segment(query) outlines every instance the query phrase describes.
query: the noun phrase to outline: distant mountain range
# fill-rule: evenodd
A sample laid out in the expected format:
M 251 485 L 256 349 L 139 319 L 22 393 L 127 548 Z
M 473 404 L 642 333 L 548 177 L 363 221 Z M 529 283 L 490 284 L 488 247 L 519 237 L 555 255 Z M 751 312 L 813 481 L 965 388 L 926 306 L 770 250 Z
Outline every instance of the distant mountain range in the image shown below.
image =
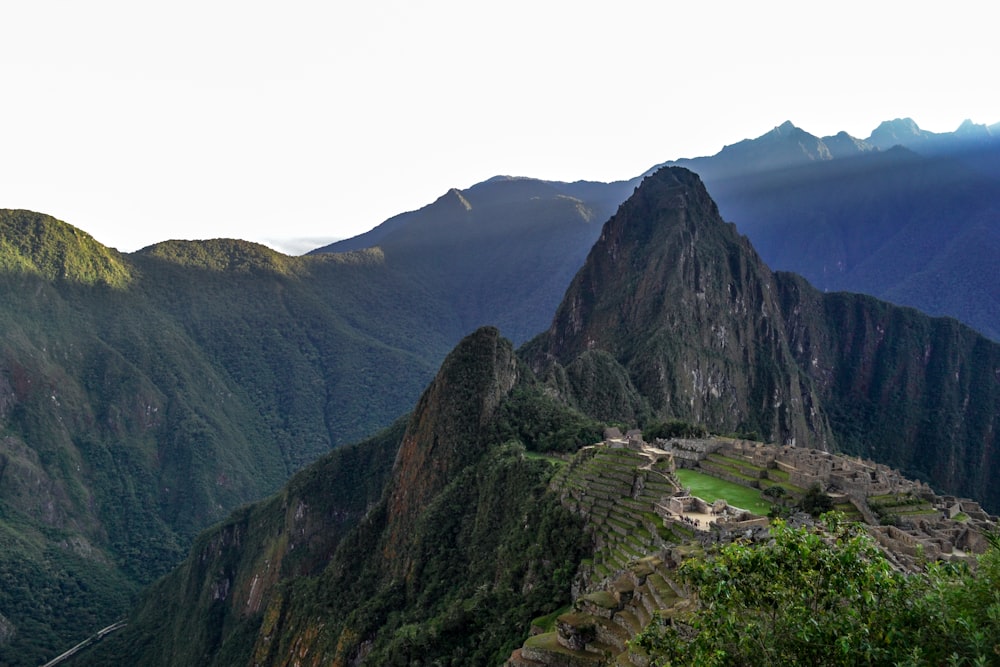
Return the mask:
M 1000 340 L 1000 284 L 994 278 L 1000 266 L 1000 126 L 987 127 L 966 122 L 954 133 L 935 134 L 920 130 L 911 119 L 884 122 L 864 141 L 841 134 L 820 139 L 786 122 L 760 138 L 728 146 L 715 156 L 670 162 L 699 172 L 725 218 L 737 224 L 772 268 L 797 272 L 823 291 L 858 291 L 932 314 L 955 317 L 995 340 Z
M 861 292 L 932 314 L 953 317 L 1000 341 L 1000 284 L 992 278 L 1000 264 L 1000 124 L 988 126 L 965 122 L 954 133 L 932 133 L 920 129 L 910 118 L 884 122 L 864 141 L 842 133 L 821 139 L 786 122 L 764 135 L 728 146 L 714 156 L 670 161 L 662 165 L 684 166 L 700 174 L 726 220 L 736 223 L 771 268 L 799 273 L 821 290 Z M 641 177 L 614 183 L 562 183 L 498 177 L 462 191 L 454 190 L 421 210 L 396 216 L 366 234 L 313 251 L 334 252 L 378 246 L 394 261 L 436 283 L 467 325 L 494 324 L 518 343 L 548 326 L 548 316 L 596 238 L 600 224 L 637 186 Z M 532 238 L 531 250 L 511 252 L 510 238 Z M 447 205 L 458 196 L 464 204 Z

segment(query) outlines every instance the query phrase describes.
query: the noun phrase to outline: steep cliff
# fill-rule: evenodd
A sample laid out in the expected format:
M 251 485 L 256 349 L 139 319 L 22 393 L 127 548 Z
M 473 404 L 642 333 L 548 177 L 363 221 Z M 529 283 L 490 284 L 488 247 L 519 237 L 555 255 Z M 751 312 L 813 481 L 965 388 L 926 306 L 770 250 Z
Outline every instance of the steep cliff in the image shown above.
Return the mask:
M 825 419 L 811 408 L 818 402 L 809 378 L 801 373 L 789 347 L 773 277 L 745 239 L 723 220 L 698 177 L 685 169 L 664 169 L 646 179 L 606 225 L 585 264 L 569 288 L 548 332 L 525 347 L 535 371 L 552 374 L 545 366 L 554 362 L 565 367 L 571 378 L 580 358 L 599 350 L 610 354 L 627 372 L 630 381 L 655 416 L 668 416 L 706 425 L 718 431 L 754 431 L 780 441 L 826 448 L 831 437 Z M 590 402 L 588 391 L 576 391 L 576 398 L 586 412 Z M 633 420 L 638 414 L 619 415 Z

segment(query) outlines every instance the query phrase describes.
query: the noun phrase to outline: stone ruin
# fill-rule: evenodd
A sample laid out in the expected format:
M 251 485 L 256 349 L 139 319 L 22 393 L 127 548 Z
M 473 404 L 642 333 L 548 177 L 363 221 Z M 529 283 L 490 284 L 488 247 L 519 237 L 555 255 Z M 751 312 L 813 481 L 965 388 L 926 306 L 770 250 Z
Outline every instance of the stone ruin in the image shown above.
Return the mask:
M 875 540 L 903 566 L 916 566 L 919 560 L 964 559 L 971 553 L 981 552 L 986 546 L 984 533 L 995 530 L 1000 520 L 984 511 L 977 502 L 952 496 L 939 496 L 925 483 L 909 479 L 890 467 L 860 458 L 833 454 L 824 451 L 785 445 L 773 445 L 737 439 L 707 438 L 656 440 L 655 446 L 670 453 L 679 466 L 691 468 L 756 488 L 774 484 L 805 489 L 817 486 L 833 499 L 834 503 L 849 503 L 857 509 Z M 915 516 L 886 514 L 884 504 L 893 507 L 893 502 L 902 505 L 918 505 L 928 510 Z M 727 475 L 712 463 L 722 456 L 740 471 L 740 475 Z

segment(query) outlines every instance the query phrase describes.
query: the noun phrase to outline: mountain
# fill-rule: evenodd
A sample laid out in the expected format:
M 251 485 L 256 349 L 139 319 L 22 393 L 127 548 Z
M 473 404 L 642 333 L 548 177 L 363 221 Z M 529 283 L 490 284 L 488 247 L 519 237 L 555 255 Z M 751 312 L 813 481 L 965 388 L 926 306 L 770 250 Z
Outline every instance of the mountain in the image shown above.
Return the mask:
M 103 626 L 121 615 L 135 591 L 180 561 L 197 532 L 239 506 L 274 491 L 292 474 L 330 449 L 368 436 L 410 409 L 454 343 L 482 324 L 497 324 L 519 344 L 544 330 L 610 215 L 639 182 L 561 183 L 498 177 L 393 219 L 370 234 L 297 259 L 242 241 L 164 242 L 127 256 L 102 246 L 82 232 L 41 213 L 0 211 L 0 536 L 1 540 L 0 661 L 34 665 L 86 629 Z M 607 328 L 579 325 L 602 344 L 573 357 L 574 347 L 548 343 L 544 384 L 516 388 L 502 406 L 505 440 L 518 439 L 544 450 L 570 451 L 597 420 L 642 423 L 664 418 L 700 420 L 732 431 L 882 457 L 913 475 L 990 501 L 987 479 L 993 464 L 991 348 L 954 322 L 930 320 L 856 296 L 822 298 L 788 274 L 771 272 L 732 231 L 709 226 L 695 233 L 663 231 L 674 265 L 636 251 L 670 295 L 637 273 L 611 290 L 632 300 L 621 304 L 611 292 L 589 316 Z M 913 148 L 886 148 L 842 134 L 818 139 L 787 123 L 767 136 L 692 162 L 718 200 L 721 219 L 733 219 L 770 263 L 797 262 L 824 291 L 841 289 L 841 277 L 900 303 L 919 298 L 930 311 L 955 315 L 989 333 L 997 296 L 990 269 L 996 262 L 994 193 L 1000 158 L 980 127 L 964 126 L 965 143 L 941 136 Z M 603 282 L 623 267 L 594 262 L 584 273 Z M 689 204 L 707 216 L 713 205 L 697 196 Z M 567 419 L 555 396 L 569 401 L 578 418 Z M 833 336 L 830 327 L 847 322 L 851 336 Z M 646 243 L 640 233 L 620 240 L 638 248 Z M 747 327 L 742 308 L 762 313 Z M 572 339 L 572 310 L 560 335 Z M 711 244 L 678 249 L 696 236 Z M 637 339 L 638 326 L 649 327 L 649 341 Z M 573 288 L 587 307 L 587 291 Z
M 666 164 L 685 167 L 698 172 L 707 183 L 749 174 L 803 166 L 813 163 L 855 156 L 874 151 L 879 147 L 869 141 L 860 141 L 843 132 L 831 137 L 818 138 L 786 121 L 760 137 L 753 139 L 747 139 L 725 147 L 715 156 L 674 160 Z
M 820 293 L 798 276 L 771 272 L 719 212 L 698 177 L 683 168 L 665 168 L 648 177 L 610 220 L 567 292 L 549 329 L 515 353 L 495 328 L 478 329 L 452 350 L 405 426 L 354 448 L 335 451 L 303 471 L 276 497 L 242 511 L 201 537 L 183 565 L 148 591 L 126 628 L 85 655 L 82 663 L 316 665 L 433 663 L 500 664 L 523 639 L 529 620 L 567 604 L 577 571 L 630 567 L 622 546 L 601 564 L 587 556 L 596 545 L 559 494 L 594 494 L 590 508 L 606 515 L 606 528 L 627 542 L 633 529 L 652 542 L 656 531 L 623 523 L 607 504 L 620 493 L 641 514 L 645 484 L 666 485 L 658 459 L 644 464 L 642 480 L 607 461 L 597 472 L 585 453 L 568 463 L 549 455 L 552 433 L 563 433 L 576 447 L 596 441 L 588 415 L 602 411 L 601 420 L 697 419 L 713 430 L 759 428 L 761 437 L 902 460 L 948 491 L 970 490 L 994 508 L 1000 501 L 988 483 L 1000 464 L 994 437 L 1000 418 L 1000 347 L 951 319 L 935 319 L 864 296 Z M 591 469 L 587 488 L 567 486 L 578 467 Z M 866 488 L 878 479 L 878 467 L 856 460 L 866 476 L 859 483 Z M 633 589 L 609 578 L 616 591 L 590 598 L 595 605 Z M 358 475 L 367 482 L 353 496 L 343 481 Z M 549 484 L 556 469 L 567 487 Z M 386 482 L 376 503 L 372 494 L 381 478 Z M 390 472 L 385 453 L 396 451 Z M 672 528 L 657 539 L 675 540 Z M 790 484 L 787 469 L 774 473 Z M 755 445 L 733 441 L 751 453 Z
M 785 442 L 829 448 L 829 427 L 811 408 L 818 403 L 812 383 L 800 373 L 781 322 L 781 306 L 772 275 L 744 238 L 722 220 L 714 203 L 696 175 L 685 169 L 667 169 L 648 177 L 605 226 L 586 263 L 572 283 L 547 333 L 531 343 L 528 354 L 538 374 L 553 373 L 547 366 L 551 361 L 563 367 L 582 411 L 592 414 L 598 407 L 590 404 L 591 392 L 578 388 L 579 365 L 589 365 L 595 354 L 609 354 L 625 371 L 629 381 L 654 415 L 681 419 L 726 432 L 758 432 Z M 603 416 L 633 424 L 642 416 L 634 412 Z
M 726 220 L 734 221 L 772 268 L 799 273 L 821 290 L 861 292 L 937 315 L 953 316 L 996 340 L 1000 340 L 1000 293 L 992 276 L 1000 254 L 1000 139 L 986 127 L 966 123 L 955 133 L 934 134 L 922 130 L 910 119 L 899 119 L 881 124 L 866 141 L 843 134 L 818 139 L 787 122 L 759 138 L 728 146 L 716 155 L 667 163 L 690 168 L 701 175 Z
M 883 122 L 866 140 L 843 133 L 817 138 L 788 121 L 761 136 L 726 146 L 717 155 L 670 161 L 662 165 L 684 166 L 701 175 L 725 219 L 736 223 L 772 269 L 800 273 L 821 290 L 861 292 L 932 314 L 952 316 L 1000 341 L 1000 295 L 990 270 L 1000 258 L 1000 200 L 1000 132 L 967 121 L 953 133 L 932 133 L 921 129 L 910 118 Z M 600 225 L 635 188 L 639 178 L 613 183 L 564 183 L 497 177 L 462 191 L 453 190 L 421 210 L 397 215 L 368 233 L 318 249 L 315 253 L 380 248 L 392 264 L 421 280 L 455 308 L 459 323 L 453 341 L 483 323 L 495 325 L 520 344 L 544 329 L 563 292 L 598 236 Z
M 119 662 L 152 665 L 290 664 L 293 659 L 314 664 L 347 664 L 364 657 L 372 664 L 409 664 L 413 660 L 457 659 L 469 664 L 499 663 L 515 648 L 517 634 L 533 617 L 568 599 L 570 580 L 577 561 L 587 553 L 582 525 L 545 489 L 552 463 L 525 457 L 523 445 L 501 439 L 499 430 L 516 392 L 531 392 L 530 372 L 518 362 L 511 344 L 487 327 L 471 334 L 449 355 L 405 426 L 353 447 L 339 449 L 297 475 L 280 495 L 243 511 L 201 537 L 186 562 L 148 592 L 144 603 L 127 628 L 89 653 L 84 664 Z M 373 503 L 371 493 L 383 477 L 386 483 L 380 499 Z M 357 478 L 370 482 L 357 493 Z
M 628 183 L 552 182 L 526 178 L 496 177 L 463 190 L 453 189 L 420 210 L 397 215 L 365 234 L 318 249 L 315 254 L 378 248 L 391 266 L 417 280 L 454 309 L 460 336 L 484 324 L 498 327 L 517 344 L 544 330 L 557 303 L 597 236 L 604 221 L 633 187 Z
M 376 251 L 294 258 L 243 241 L 167 242 L 127 256 L 103 247 L 83 232 L 50 217 L 22 210 L 0 212 L 0 455 L 0 589 L 0 663 L 37 665 L 79 636 L 81 627 L 96 630 L 122 615 L 137 590 L 177 564 L 198 532 L 239 506 L 277 490 L 293 472 L 339 444 L 357 440 L 392 422 L 414 402 L 454 340 L 423 323 L 448 321 L 447 313 L 417 288 L 388 269 Z

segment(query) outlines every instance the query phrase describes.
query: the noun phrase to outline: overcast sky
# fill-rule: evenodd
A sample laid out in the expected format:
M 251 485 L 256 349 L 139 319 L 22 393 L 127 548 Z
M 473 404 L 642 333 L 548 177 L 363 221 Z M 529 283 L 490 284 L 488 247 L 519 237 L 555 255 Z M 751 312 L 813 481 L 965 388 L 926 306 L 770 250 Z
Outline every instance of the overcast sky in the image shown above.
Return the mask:
M 51 214 L 126 252 L 171 238 L 242 237 L 293 252 L 366 231 L 392 215 L 428 204 L 451 187 L 464 188 L 499 173 L 562 180 L 627 179 L 664 160 L 713 154 L 727 144 L 762 134 L 786 120 L 820 137 L 842 130 L 865 139 L 881 120 L 907 116 L 931 131 L 953 131 L 966 118 L 989 125 L 1000 121 L 1000 40 L 996 36 L 1000 7 L 994 2 L 921 3 L 880 1 L 815 3 L 793 2 L 603 1 L 407 2 L 326 0 L 322 2 L 34 0 L 0 2 L 0 207 L 30 209 Z M 292 246 L 288 239 L 307 239 L 306 246 Z

